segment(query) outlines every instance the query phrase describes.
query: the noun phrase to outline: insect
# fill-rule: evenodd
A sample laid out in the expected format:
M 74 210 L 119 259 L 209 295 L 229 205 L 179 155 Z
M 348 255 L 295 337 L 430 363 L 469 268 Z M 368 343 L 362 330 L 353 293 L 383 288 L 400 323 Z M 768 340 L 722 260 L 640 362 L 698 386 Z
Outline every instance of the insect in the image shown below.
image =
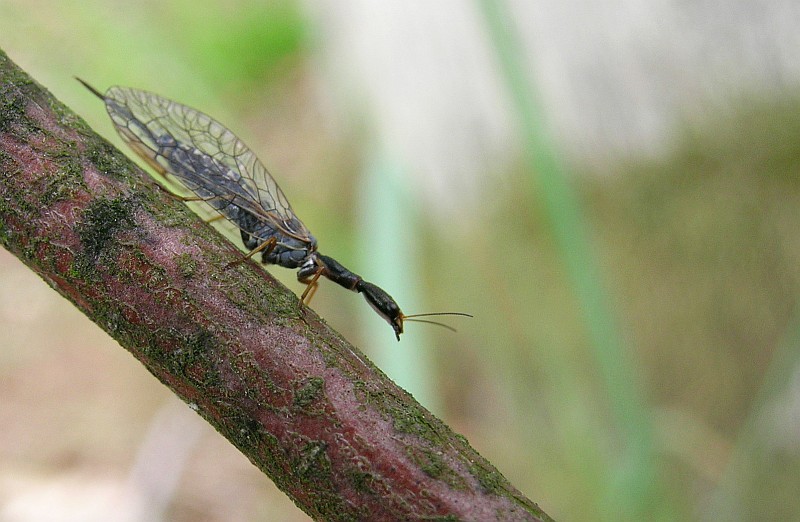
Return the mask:
M 196 196 L 183 201 L 203 201 L 240 229 L 243 244 L 250 251 L 240 262 L 260 252 L 263 264 L 273 264 L 298 270 L 297 279 L 307 285 L 300 299 L 302 304 L 314 291 L 321 276 L 362 295 L 373 309 L 391 325 L 399 342 L 405 321 L 420 321 L 439 325 L 452 330 L 449 326 L 421 317 L 447 315 L 472 316 L 461 312 L 449 312 L 405 315 L 392 297 L 381 288 L 361 278 L 334 259 L 318 252 L 316 239 L 296 215 L 284 194 L 267 170 L 250 149 L 227 128 L 204 113 L 149 92 L 131 88 L 115 86 L 102 93 L 81 79 L 75 78 L 103 101 L 117 131 L 130 148 L 166 179 L 171 175 Z

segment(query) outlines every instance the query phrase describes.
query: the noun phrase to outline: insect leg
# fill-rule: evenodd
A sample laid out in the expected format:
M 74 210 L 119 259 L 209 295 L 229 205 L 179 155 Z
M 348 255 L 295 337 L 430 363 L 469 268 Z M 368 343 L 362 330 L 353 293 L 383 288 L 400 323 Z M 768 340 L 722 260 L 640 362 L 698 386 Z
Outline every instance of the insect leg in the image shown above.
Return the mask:
M 185 196 L 175 193 L 161 182 L 157 182 L 158 187 L 172 197 L 182 202 L 209 202 L 222 197 L 215 195 L 206 197 L 194 196 Z M 156 165 L 160 165 L 156 162 L 146 161 L 157 171 Z M 161 172 L 165 180 L 169 180 L 165 172 Z
M 308 304 L 313 296 L 318 286 L 318 281 L 321 276 L 325 277 L 350 290 L 357 291 L 356 287 L 361 277 L 353 273 L 332 258 L 320 254 L 316 254 L 316 260 L 315 264 L 302 267 L 298 273 L 298 280 L 308 285 L 301 296 L 301 303 Z
M 307 284 L 306 288 L 300 298 L 300 304 L 309 304 L 318 287 L 318 280 L 325 270 L 325 266 L 319 266 L 312 277 L 298 277 L 299 281 Z M 306 297 L 308 297 L 308 301 L 306 301 Z
M 213 195 L 208 197 L 194 196 L 183 196 L 175 193 L 160 183 L 157 183 L 158 187 L 174 198 L 182 202 L 201 202 L 210 203 L 217 199 L 224 199 L 220 196 Z M 210 223 L 226 218 L 225 214 L 218 214 L 208 219 L 204 219 L 205 223 Z M 228 201 L 228 205 L 231 205 L 230 201 Z
M 173 195 L 183 202 L 210 202 L 216 199 L 224 199 L 220 196 L 214 195 L 206 197 L 196 196 L 182 196 L 175 194 Z
M 244 256 L 237 260 L 229 263 L 224 267 L 225 270 L 229 269 L 248 260 L 257 253 L 261 251 L 266 250 L 266 256 L 273 250 L 277 243 L 276 237 L 270 237 L 269 239 L 263 242 Z
M 217 195 L 213 195 L 204 197 L 202 196 L 184 196 L 176 193 L 164 186 L 160 183 L 158 183 L 158 186 L 167 193 L 174 198 L 182 202 L 202 202 L 209 203 L 213 201 L 218 199 L 223 200 L 222 196 Z M 229 200 L 227 204 L 231 204 Z

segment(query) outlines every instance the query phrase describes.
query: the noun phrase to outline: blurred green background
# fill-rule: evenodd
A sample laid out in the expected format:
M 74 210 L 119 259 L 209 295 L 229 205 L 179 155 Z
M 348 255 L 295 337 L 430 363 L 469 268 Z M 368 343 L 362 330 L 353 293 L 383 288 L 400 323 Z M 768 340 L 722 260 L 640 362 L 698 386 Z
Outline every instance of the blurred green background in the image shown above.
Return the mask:
M 474 313 L 475 319 L 447 321 L 458 333 L 410 322 L 401 344 L 359 297 L 323 283 L 311 306 L 356 344 L 378 346 L 369 356 L 487 457 L 514 484 L 558 520 L 800 520 L 800 312 L 800 86 L 789 63 L 737 55 L 711 30 L 703 42 L 679 37 L 664 16 L 627 40 L 589 31 L 621 14 L 601 2 L 593 13 L 560 13 L 587 25 L 561 26 L 553 13 L 488 0 L 435 7 L 426 4 L 280 1 L 44 2 L 0 1 L 0 48 L 107 138 L 120 145 L 102 106 L 72 78 L 77 75 L 102 89 L 114 84 L 144 88 L 201 109 L 228 125 L 257 152 L 320 243 L 320 249 L 395 295 L 406 313 L 454 310 Z M 0 255 L 0 520 L 163 520 L 190 521 L 307 520 L 305 516 L 243 457 L 145 371 L 135 360 L 4 250 Z M 743 3 L 717 22 L 726 35 L 752 34 Z M 786 18 L 779 28 L 757 27 L 766 42 L 800 24 Z M 302 289 L 288 269 L 268 268 L 298 294 Z M 645 69 L 636 69 L 620 50 L 644 53 Z M 615 22 L 627 29 L 643 25 L 628 11 Z M 571 46 L 547 38 L 584 32 Z M 698 59 L 678 66 L 668 58 L 683 52 Z M 595 51 L 609 61 L 581 60 Z M 718 55 L 727 67 L 706 67 Z M 747 82 L 729 71 L 750 70 Z

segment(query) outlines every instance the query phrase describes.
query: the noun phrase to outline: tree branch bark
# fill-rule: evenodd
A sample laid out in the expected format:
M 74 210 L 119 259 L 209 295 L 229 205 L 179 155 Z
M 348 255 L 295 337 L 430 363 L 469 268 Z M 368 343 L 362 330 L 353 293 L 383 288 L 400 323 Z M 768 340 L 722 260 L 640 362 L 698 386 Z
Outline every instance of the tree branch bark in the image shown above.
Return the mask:
M 160 190 L 155 182 L 16 66 L 0 51 L 0 242 L 126 348 L 157 377 L 234 444 L 305 512 L 320 520 L 551 520 L 469 445 L 372 365 L 364 355 L 321 321 L 312 310 L 299 306 L 297 297 L 251 261 L 223 271 L 225 264 L 242 256 L 236 248 L 184 206 Z

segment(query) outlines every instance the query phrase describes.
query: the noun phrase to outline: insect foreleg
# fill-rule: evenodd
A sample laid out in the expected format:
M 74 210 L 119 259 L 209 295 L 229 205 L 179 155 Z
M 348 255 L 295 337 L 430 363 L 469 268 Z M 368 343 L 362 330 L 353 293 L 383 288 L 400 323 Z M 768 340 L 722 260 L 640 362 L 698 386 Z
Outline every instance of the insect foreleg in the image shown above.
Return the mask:
M 298 273 L 298 280 L 303 283 L 307 284 L 306 288 L 300 298 L 300 304 L 309 304 L 318 287 L 318 280 L 326 268 L 321 266 L 316 269 L 313 276 L 310 277 L 302 275 L 302 271 Z

